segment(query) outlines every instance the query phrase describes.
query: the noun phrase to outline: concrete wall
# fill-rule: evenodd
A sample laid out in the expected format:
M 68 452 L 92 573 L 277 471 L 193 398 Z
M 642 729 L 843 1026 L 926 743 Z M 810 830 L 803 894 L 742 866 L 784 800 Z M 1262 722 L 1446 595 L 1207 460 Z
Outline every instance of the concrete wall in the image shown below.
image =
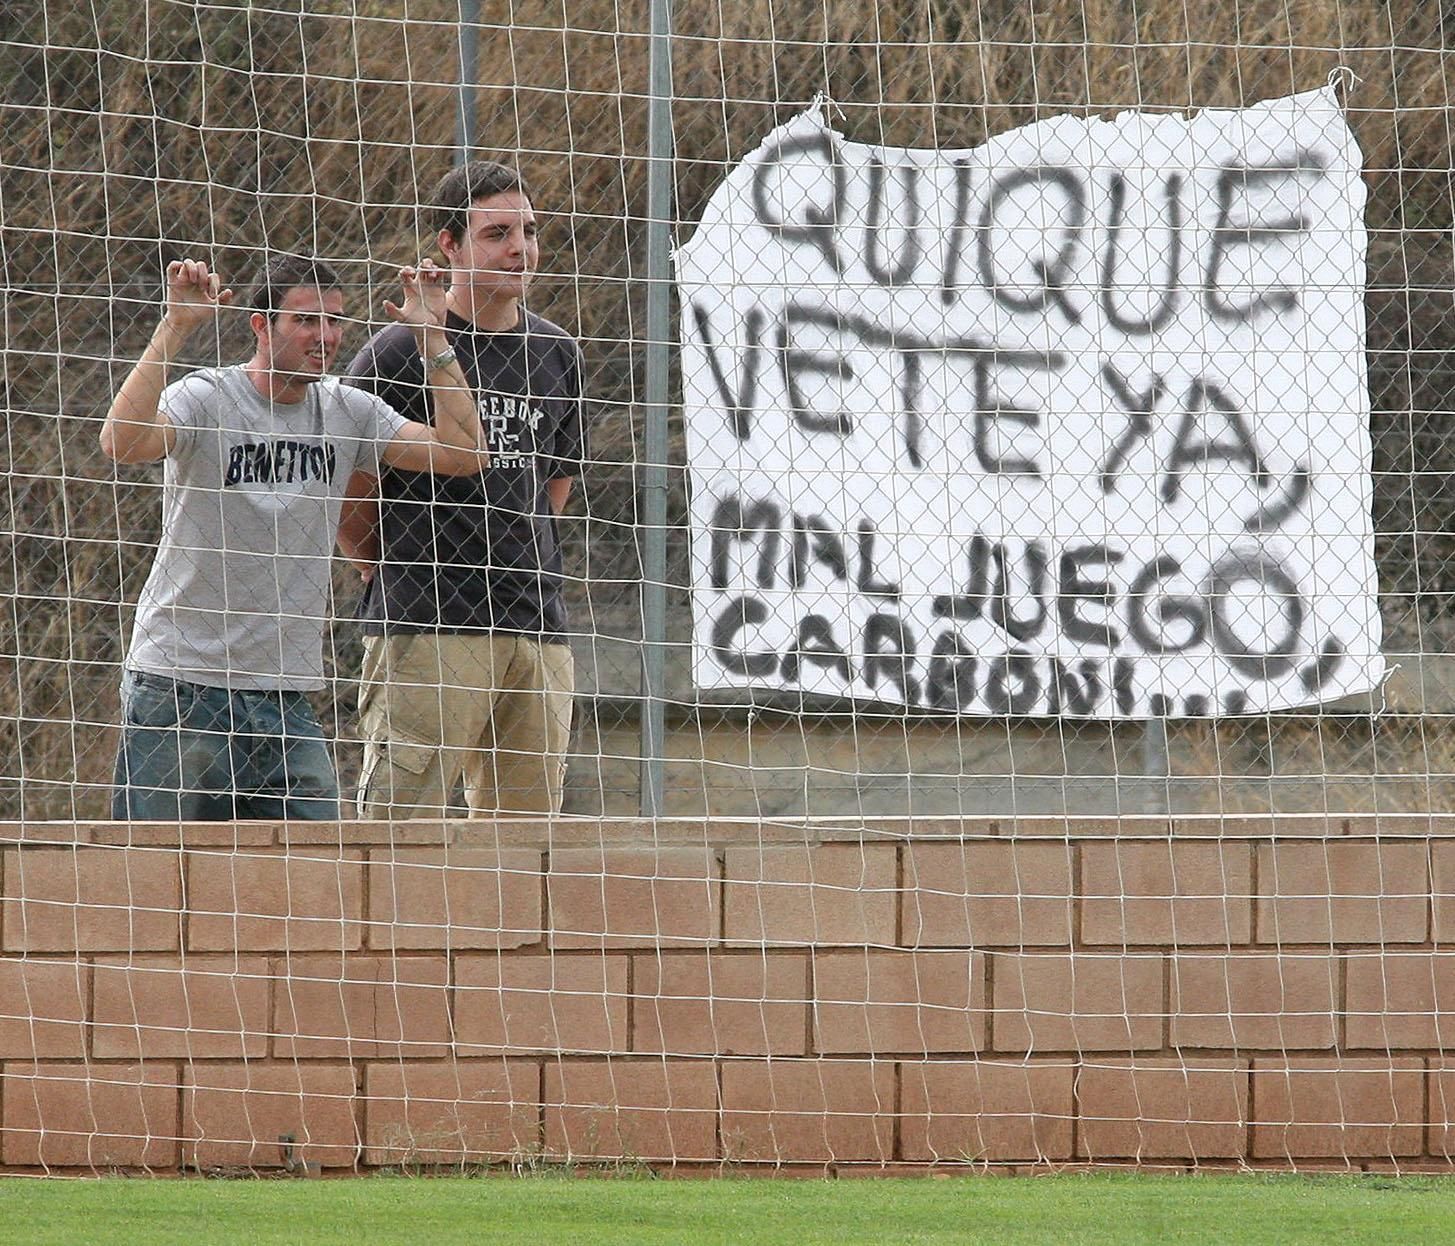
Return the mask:
M 291 1135 L 295 1158 L 331 1169 L 482 1161 L 868 1167 L 1077 1164 L 1448 1167 L 1455 1150 L 1455 1015 L 1455 818 L 1302 818 L 873 822 L 849 829 L 803 822 L 599 821 L 177 826 L 0 825 L 0 1167 L 61 1170 L 277 1167 Z

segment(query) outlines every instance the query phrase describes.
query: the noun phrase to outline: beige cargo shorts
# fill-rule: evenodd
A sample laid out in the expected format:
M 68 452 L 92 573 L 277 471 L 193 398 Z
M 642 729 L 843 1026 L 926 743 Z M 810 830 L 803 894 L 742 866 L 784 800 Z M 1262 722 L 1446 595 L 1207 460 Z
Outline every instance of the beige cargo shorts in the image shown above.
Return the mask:
M 366 636 L 359 705 L 359 733 L 366 745 L 358 795 L 359 817 L 374 820 L 453 816 L 466 811 L 448 803 L 463 774 L 466 807 L 471 816 L 498 813 L 557 813 L 561 809 L 573 704 L 574 674 L 572 653 L 567 643 L 541 643 L 529 636 L 503 633 Z

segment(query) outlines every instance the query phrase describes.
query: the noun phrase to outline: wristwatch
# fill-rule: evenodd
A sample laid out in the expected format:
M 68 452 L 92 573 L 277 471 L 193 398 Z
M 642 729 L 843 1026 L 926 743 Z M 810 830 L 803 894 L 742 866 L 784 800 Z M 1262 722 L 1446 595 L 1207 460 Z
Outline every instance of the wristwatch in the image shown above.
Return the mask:
M 431 372 L 446 367 L 457 360 L 456 350 L 451 346 L 447 346 L 444 350 L 430 357 L 425 360 L 425 368 L 427 372 Z

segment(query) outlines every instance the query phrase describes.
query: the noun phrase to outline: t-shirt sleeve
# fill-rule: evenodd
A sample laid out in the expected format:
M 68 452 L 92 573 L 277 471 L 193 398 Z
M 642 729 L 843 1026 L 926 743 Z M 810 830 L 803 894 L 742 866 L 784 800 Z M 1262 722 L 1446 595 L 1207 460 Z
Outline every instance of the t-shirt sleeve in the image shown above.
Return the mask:
M 348 385 L 380 398 L 399 414 L 420 422 L 429 422 L 429 406 L 423 399 L 424 383 L 423 366 L 410 334 L 392 335 L 387 332 L 376 335 L 362 348 L 351 363 L 346 380 Z
M 580 476 L 583 472 L 587 449 L 586 445 L 582 357 L 579 345 L 570 341 L 566 346 L 567 361 L 563 370 L 561 408 L 554 432 L 554 443 L 545 457 L 546 479 L 556 479 Z
M 386 446 L 395 439 L 408 420 L 385 401 L 374 394 L 344 386 L 342 392 L 353 409 L 361 443 L 356 468 L 375 476 L 379 475 L 382 468 L 381 457 Z
M 219 428 L 220 387 L 214 374 L 209 369 L 192 373 L 168 385 L 161 394 L 158 407 L 175 431 L 172 455 L 187 453 L 195 443 L 199 432 Z

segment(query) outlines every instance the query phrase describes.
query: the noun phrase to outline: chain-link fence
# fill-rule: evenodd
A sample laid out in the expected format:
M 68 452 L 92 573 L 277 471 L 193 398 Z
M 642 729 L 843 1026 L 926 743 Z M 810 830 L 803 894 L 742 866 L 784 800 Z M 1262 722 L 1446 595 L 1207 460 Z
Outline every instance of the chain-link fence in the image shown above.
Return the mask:
M 671 425 L 668 585 L 668 812 L 845 815 L 1280 809 L 1449 810 L 1455 790 L 1455 677 L 1446 658 L 1455 610 L 1448 412 L 1452 382 L 1450 81 L 1455 35 L 1442 9 L 1353 0 L 1297 12 L 1281 5 L 1140 7 L 882 0 L 873 5 L 679 2 L 673 6 L 676 242 L 689 237 L 712 190 L 764 134 L 822 92 L 848 139 L 908 147 L 964 148 L 1050 115 L 1235 107 L 1321 85 L 1340 64 L 1355 72 L 1347 112 L 1364 152 L 1371 247 L 1366 305 L 1374 456 L 1374 524 L 1385 652 L 1398 667 L 1383 694 L 1326 710 L 1170 723 L 1166 761 L 1143 725 L 1040 718 L 959 719 L 931 713 L 864 713 L 839 700 L 722 705 L 693 691 L 686 455 L 680 420 Z M 416 257 L 427 239 L 420 201 L 453 158 L 459 64 L 458 6 L 450 0 L 209 3 L 88 4 L 31 0 L 0 16 L 0 276 L 4 285 L 5 610 L 0 615 L 0 818 L 102 817 L 115 747 L 116 688 L 131 612 L 159 534 L 157 473 L 112 466 L 95 445 L 100 417 L 154 324 L 165 262 L 194 253 L 241 281 L 268 251 L 301 250 L 334 258 L 348 275 L 350 316 L 377 319 L 395 266 Z M 482 148 L 518 156 L 545 224 L 543 272 L 531 306 L 580 335 L 588 364 L 591 461 L 562 526 L 573 634 L 580 675 L 567 811 L 629 814 L 638 808 L 645 218 L 649 38 L 647 4 L 518 2 L 479 28 L 477 123 Z M 359 631 L 348 619 L 358 582 L 340 569 L 324 717 L 346 779 L 357 767 L 353 730 Z M 225 323 L 218 339 L 194 342 L 190 364 L 242 358 L 246 329 Z

